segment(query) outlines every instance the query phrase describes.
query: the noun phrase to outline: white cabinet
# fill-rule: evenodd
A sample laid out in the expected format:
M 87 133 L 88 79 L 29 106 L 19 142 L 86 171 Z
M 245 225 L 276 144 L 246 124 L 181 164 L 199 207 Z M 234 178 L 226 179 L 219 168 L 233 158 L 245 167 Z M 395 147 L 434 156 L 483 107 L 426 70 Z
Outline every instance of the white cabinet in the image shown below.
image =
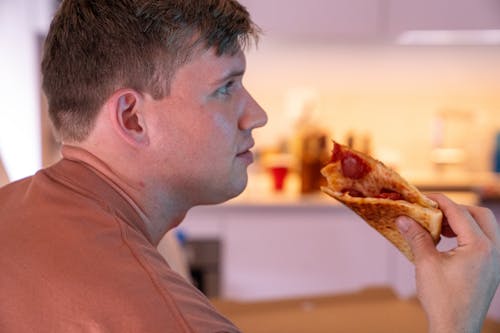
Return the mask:
M 221 289 L 222 297 L 235 299 L 258 300 L 320 294 L 332 294 L 353 291 L 369 286 L 390 285 L 405 296 L 414 293 L 413 268 L 399 252 L 351 211 L 340 205 L 311 204 L 313 205 L 225 205 L 214 207 L 199 207 L 192 210 L 180 227 L 188 237 L 200 239 L 207 238 L 217 238 L 222 242 L 221 273 L 222 282 Z

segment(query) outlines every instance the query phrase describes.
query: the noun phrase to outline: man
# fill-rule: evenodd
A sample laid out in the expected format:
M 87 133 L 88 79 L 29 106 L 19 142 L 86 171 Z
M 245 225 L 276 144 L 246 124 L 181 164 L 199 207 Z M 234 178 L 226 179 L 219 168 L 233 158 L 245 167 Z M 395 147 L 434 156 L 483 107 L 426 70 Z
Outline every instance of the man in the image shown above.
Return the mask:
M 234 0 L 103 0 L 97 1 L 69 0 L 63 2 L 51 25 L 45 47 L 42 66 L 44 90 L 48 98 L 50 115 L 63 143 L 61 162 L 30 177 L 0 189 L 0 289 L 0 332 L 238 332 L 237 328 L 213 308 L 205 297 L 170 269 L 155 247 L 166 232 L 180 223 L 189 209 L 195 205 L 220 203 L 241 193 L 247 182 L 246 168 L 252 161 L 252 130 L 266 124 L 267 116 L 242 85 L 245 63 L 244 48 L 258 32 L 245 9 Z M 500 245 L 498 225 L 489 211 L 481 208 L 461 208 L 442 196 L 432 197 L 439 203 L 459 241 L 458 249 L 446 254 L 437 253 L 428 235 L 412 220 L 400 219 L 400 228 L 412 245 L 416 258 L 419 297 L 428 314 L 431 332 L 470 332 L 479 330 L 500 278 Z

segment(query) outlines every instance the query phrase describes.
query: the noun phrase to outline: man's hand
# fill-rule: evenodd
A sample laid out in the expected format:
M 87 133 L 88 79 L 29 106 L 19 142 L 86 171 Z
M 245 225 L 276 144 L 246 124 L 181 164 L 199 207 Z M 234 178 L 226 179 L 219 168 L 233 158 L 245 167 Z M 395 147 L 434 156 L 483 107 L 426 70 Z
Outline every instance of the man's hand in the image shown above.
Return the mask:
M 457 205 L 445 196 L 438 194 L 428 195 L 437 202 L 444 215 L 443 232 L 445 236 L 456 235 L 457 241 L 457 247 L 447 252 L 440 252 L 435 248 L 430 234 L 414 221 L 406 217 L 400 217 L 397 221 L 399 229 L 410 244 L 415 257 L 417 292 L 420 301 L 428 317 L 430 332 L 435 333 L 463 333 L 480 332 L 485 317 L 492 299 L 500 282 L 500 228 L 492 212 L 486 208 Z

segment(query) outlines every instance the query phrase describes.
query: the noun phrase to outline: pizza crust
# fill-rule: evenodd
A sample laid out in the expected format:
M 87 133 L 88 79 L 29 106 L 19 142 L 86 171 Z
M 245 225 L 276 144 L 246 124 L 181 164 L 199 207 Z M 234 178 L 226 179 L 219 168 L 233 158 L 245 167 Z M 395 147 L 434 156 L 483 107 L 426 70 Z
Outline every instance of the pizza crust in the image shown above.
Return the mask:
M 397 247 L 409 260 L 413 262 L 414 256 L 409 245 L 399 231 L 395 221 L 398 216 L 408 216 L 416 221 L 430 233 L 435 244 L 439 242 L 441 230 L 442 212 L 438 209 L 425 207 L 400 200 L 396 201 L 388 199 L 370 198 L 363 198 L 353 197 L 347 194 L 339 192 L 335 192 L 326 187 L 322 187 L 323 192 L 338 200 L 352 210 L 371 226 Z

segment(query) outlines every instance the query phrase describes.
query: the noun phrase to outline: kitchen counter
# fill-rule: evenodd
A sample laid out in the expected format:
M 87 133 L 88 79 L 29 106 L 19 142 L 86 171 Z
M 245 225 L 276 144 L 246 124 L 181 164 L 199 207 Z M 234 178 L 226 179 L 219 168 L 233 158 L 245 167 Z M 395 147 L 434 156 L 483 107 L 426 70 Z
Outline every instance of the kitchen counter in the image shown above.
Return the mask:
M 457 172 L 442 172 L 437 171 L 433 172 L 403 172 L 400 174 L 411 183 L 423 191 L 449 191 L 478 191 L 484 187 L 500 185 L 500 179 L 499 175 L 491 172 Z
M 296 174 L 290 174 L 286 180 L 285 188 L 281 191 L 277 191 L 273 190 L 271 176 L 265 173 L 250 173 L 248 185 L 247 189 L 239 196 L 222 205 L 230 207 L 238 206 L 283 207 L 308 207 L 337 206 L 341 204 L 327 195 L 321 192 L 309 194 L 300 194 L 300 180 Z M 479 203 L 480 199 L 480 189 L 486 186 L 485 184 L 500 184 L 499 178 L 495 174 L 487 173 L 458 178 L 458 175 L 445 177 L 439 177 L 438 175 L 418 174 L 408 175 L 413 178 L 409 181 L 424 192 L 438 192 L 446 194 L 453 200 L 459 203 L 469 205 L 475 205 Z

